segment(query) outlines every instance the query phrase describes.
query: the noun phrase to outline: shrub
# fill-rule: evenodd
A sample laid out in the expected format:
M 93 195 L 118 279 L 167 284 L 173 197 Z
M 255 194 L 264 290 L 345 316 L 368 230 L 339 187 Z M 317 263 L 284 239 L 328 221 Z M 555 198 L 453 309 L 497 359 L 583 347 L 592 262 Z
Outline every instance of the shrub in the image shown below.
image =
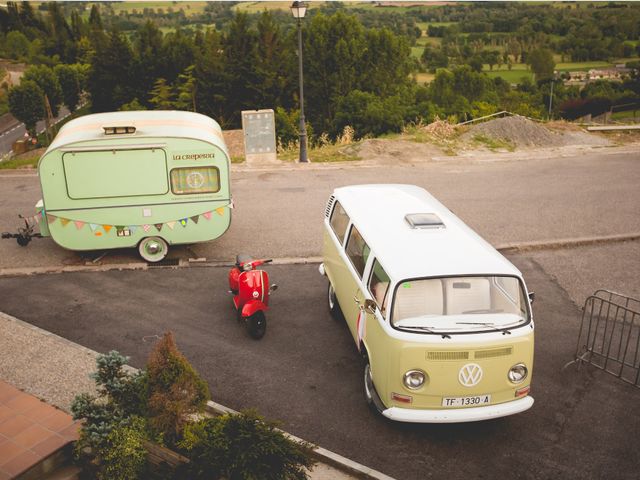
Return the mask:
M 139 417 L 132 417 L 129 422 L 120 424 L 111 431 L 99 453 L 101 458 L 101 469 L 96 478 L 107 480 L 113 479 L 126 480 L 135 480 L 145 471 L 147 462 L 144 442 L 147 437 L 145 420 Z
M 165 442 L 171 446 L 179 437 L 190 415 L 202 413 L 210 396 L 207 384 L 197 373 L 188 361 L 178 350 L 172 332 L 167 332 L 151 352 L 147 366 L 148 398 L 148 416 L 150 425 L 156 434 L 162 435 Z
M 214 418 L 209 418 L 187 425 L 184 431 L 184 436 L 179 445 L 191 459 L 190 463 L 184 467 L 187 471 L 184 476 L 194 480 L 205 479 L 226 478 L 230 480 L 252 479 L 275 480 L 300 480 L 308 478 L 307 471 L 314 463 L 311 457 L 311 445 L 304 443 L 298 443 L 286 437 L 282 431 L 278 430 L 275 423 L 267 422 L 255 412 L 248 411 L 235 415 L 225 415 Z

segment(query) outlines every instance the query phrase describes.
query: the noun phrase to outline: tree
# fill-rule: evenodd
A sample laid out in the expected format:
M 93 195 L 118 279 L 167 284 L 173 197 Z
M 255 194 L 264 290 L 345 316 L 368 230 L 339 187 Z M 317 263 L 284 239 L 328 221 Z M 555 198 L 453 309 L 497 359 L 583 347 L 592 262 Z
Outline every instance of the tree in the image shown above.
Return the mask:
M 24 73 L 23 80 L 31 80 L 37 83 L 48 99 L 52 114 L 55 118 L 58 115 L 59 107 L 63 100 L 62 91 L 59 81 L 52 69 L 44 65 L 30 66 Z
M 149 101 L 158 109 L 168 110 L 174 107 L 173 99 L 174 95 L 171 87 L 164 78 L 159 78 L 155 83 L 153 88 L 150 92 L 150 96 Z
M 58 80 L 62 90 L 63 103 L 66 105 L 70 112 L 74 112 L 78 104 L 81 90 L 80 85 L 80 78 L 78 71 L 72 66 L 64 64 L 59 64 L 54 67 L 54 72 Z
M 555 63 L 552 52 L 549 49 L 542 48 L 531 51 L 527 57 L 527 63 L 534 73 L 536 81 L 541 81 L 547 79 L 552 78 L 554 74 Z
M 100 42 L 95 45 L 96 50 L 88 80 L 88 89 L 92 103 L 92 111 L 97 112 L 111 111 L 116 110 L 122 105 L 129 102 L 135 98 L 135 92 L 130 88 L 133 54 L 126 38 L 116 31 L 111 31 L 108 35 L 105 42 Z
M 224 129 L 229 125 L 230 121 L 225 109 L 227 89 L 229 82 L 226 70 L 225 56 L 222 47 L 221 35 L 214 29 L 208 29 L 204 36 L 202 49 L 196 51 L 195 67 L 193 73 L 195 84 L 195 99 L 198 111 L 215 118 Z
M 189 415 L 201 413 L 210 396 L 207 384 L 197 373 L 188 361 L 178 350 L 172 333 L 168 331 L 156 345 L 151 353 L 147 364 L 148 386 L 148 409 L 150 426 L 170 444 L 180 437 L 182 431 L 188 420 Z
M 44 103 L 44 92 L 33 80 L 22 80 L 21 84 L 10 89 L 8 96 L 9 109 L 11 113 L 15 118 L 24 123 L 27 130 L 32 136 L 36 136 L 36 124 L 39 120 L 43 119 L 45 114 Z
M 193 73 L 195 66 L 191 64 L 184 72 L 179 75 L 175 89 L 176 91 L 176 99 L 174 103 L 175 108 L 182 110 L 196 111 L 196 98 L 195 100 L 196 86 L 195 80 Z
M 18 31 L 12 31 L 7 34 L 5 42 L 5 47 L 7 54 L 10 58 L 18 60 L 21 59 L 25 59 L 30 54 L 30 42 L 24 34 Z

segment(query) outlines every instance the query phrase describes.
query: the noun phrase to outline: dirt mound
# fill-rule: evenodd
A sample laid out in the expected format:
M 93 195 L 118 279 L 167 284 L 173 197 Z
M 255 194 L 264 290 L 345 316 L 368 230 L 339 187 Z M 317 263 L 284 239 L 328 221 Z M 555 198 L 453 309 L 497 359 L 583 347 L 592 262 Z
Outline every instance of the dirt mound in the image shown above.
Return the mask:
M 552 132 L 543 126 L 521 116 L 510 116 L 492 120 L 487 122 L 475 125 L 468 130 L 461 138 L 471 141 L 474 137 L 483 136 L 510 143 L 517 147 L 527 147 L 558 146 L 562 145 L 562 135 Z
M 601 136 L 589 134 L 579 128 L 569 128 L 565 125 L 559 126 L 557 122 L 551 124 L 552 129 L 521 116 L 516 115 L 496 119 L 483 123 L 475 125 L 462 135 L 463 140 L 472 140 L 479 136 L 483 136 L 510 143 L 516 147 L 558 147 L 574 145 L 610 145 L 609 141 Z

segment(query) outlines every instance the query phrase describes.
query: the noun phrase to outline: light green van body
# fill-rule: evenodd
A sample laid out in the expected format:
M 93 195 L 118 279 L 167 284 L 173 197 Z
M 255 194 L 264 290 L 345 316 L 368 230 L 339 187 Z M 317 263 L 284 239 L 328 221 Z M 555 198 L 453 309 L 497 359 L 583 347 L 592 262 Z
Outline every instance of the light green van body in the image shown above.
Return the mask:
M 42 236 L 51 236 L 58 245 L 71 250 L 98 250 L 133 247 L 146 237 L 160 237 L 170 244 L 188 244 L 212 240 L 222 235 L 229 227 L 231 219 L 231 198 L 229 172 L 229 157 L 219 125 L 209 117 L 191 112 L 171 111 L 143 111 L 139 112 L 115 112 L 89 115 L 72 120 L 62 128 L 39 162 L 38 169 L 43 198 L 35 207 L 41 216 L 40 227 Z M 135 133 L 109 134 L 104 132 L 117 127 L 135 127 Z
M 365 396 L 382 415 L 393 420 L 418 423 L 447 423 L 477 421 L 519 413 L 531 407 L 534 399 L 528 395 L 533 372 L 534 328 L 529 296 L 521 273 L 508 261 L 427 192 L 420 188 L 407 185 L 359 185 L 337 188 L 326 206 L 323 233 L 323 262 L 319 269 L 329 280 L 329 308 L 338 305 L 356 345 L 365 359 Z M 452 325 L 451 330 L 437 327 L 438 321 L 448 317 L 433 315 L 407 317 L 416 326 L 403 328 L 393 324 L 401 290 L 416 289 L 419 283 L 432 280 L 457 286 L 466 279 L 483 279 L 488 275 L 511 279 L 519 288 L 519 305 L 526 320 L 506 327 L 493 327 L 497 314 L 469 311 L 449 318 L 458 318 L 460 326 Z M 411 228 L 405 219 L 412 214 L 435 214 L 442 222 L 441 227 Z M 419 371 L 427 378 L 420 387 L 410 388 L 403 380 L 405 373 Z M 386 272 L 387 278 L 382 296 L 376 295 L 374 272 L 376 265 Z M 364 244 L 362 262 L 357 266 L 352 254 L 359 252 L 349 244 L 355 238 L 354 231 L 359 232 Z M 510 381 L 508 372 L 516 365 L 526 366 L 528 373 L 522 380 Z M 412 301 L 427 305 L 431 299 L 414 296 Z M 342 221 L 333 223 L 339 205 Z

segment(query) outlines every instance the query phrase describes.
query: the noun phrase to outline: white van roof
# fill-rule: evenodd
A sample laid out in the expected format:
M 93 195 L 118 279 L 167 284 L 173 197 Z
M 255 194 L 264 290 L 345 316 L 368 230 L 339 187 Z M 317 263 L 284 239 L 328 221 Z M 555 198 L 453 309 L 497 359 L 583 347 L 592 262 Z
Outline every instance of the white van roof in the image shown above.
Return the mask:
M 122 111 L 92 114 L 76 118 L 65 124 L 60 130 L 48 148 L 46 153 L 61 147 L 73 146 L 79 143 L 95 141 L 103 141 L 106 145 L 122 139 L 149 138 L 192 138 L 211 143 L 221 148 L 226 153 L 227 151 L 219 124 L 211 118 L 201 114 L 185 111 Z M 132 134 L 105 135 L 104 127 L 125 127 L 132 126 L 137 130 Z
M 392 184 L 374 184 L 342 187 L 334 190 L 334 195 L 343 207 L 389 276 L 396 281 L 429 276 L 484 275 L 489 274 L 518 276 L 522 274 L 503 256 L 488 243 L 467 226 L 448 209 L 425 190 L 417 186 Z M 417 219 L 431 223 L 425 228 L 413 228 L 404 216 L 413 214 L 436 214 Z M 439 218 L 443 226 L 437 226 Z

